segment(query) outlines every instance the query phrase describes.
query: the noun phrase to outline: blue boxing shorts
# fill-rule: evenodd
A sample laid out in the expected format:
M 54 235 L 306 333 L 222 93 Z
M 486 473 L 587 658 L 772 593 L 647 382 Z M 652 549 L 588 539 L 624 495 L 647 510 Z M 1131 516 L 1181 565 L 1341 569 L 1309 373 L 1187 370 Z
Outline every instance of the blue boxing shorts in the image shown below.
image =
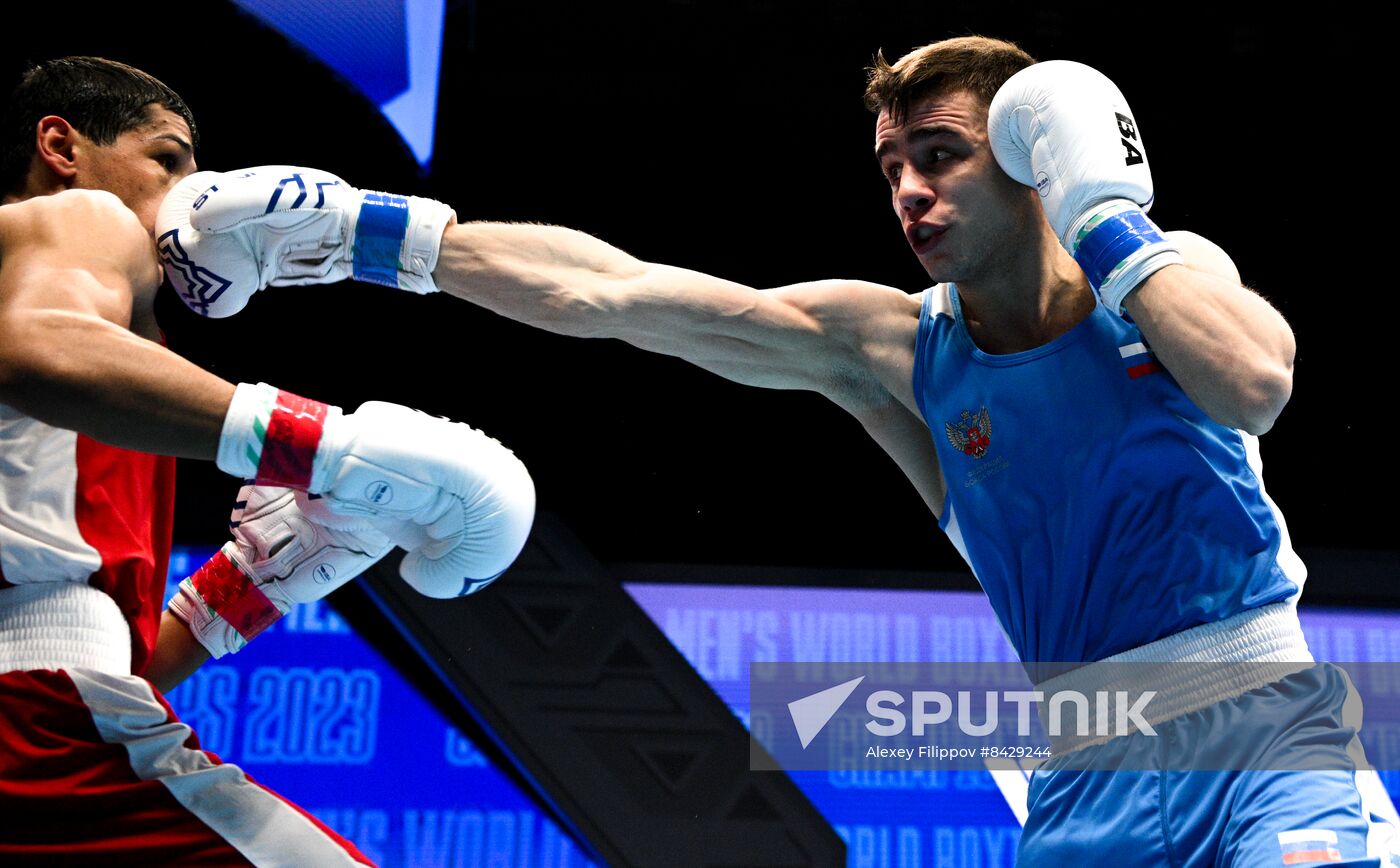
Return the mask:
M 1229 663 L 1180 662 L 1179 643 L 1165 652 L 1153 642 L 1138 659 L 1158 660 L 1152 683 L 1178 678 L 1177 696 L 1218 694 L 1231 680 L 1287 672 L 1242 692 L 1224 688 L 1230 696 L 1150 724 L 1156 735 L 1135 732 L 1106 739 L 1051 738 L 1055 756 L 1034 770 L 1029 783 L 1028 814 L 1018 853 L 1019 867 L 1111 864 L 1117 868 L 1184 866 L 1243 868 L 1305 865 L 1400 866 L 1400 832 L 1393 824 L 1394 810 L 1375 772 L 1366 768 L 1358 739 L 1359 707 L 1348 676 L 1332 664 L 1266 662 L 1306 657 L 1306 647 L 1233 658 Z M 1103 667 L 1093 664 L 1036 689 L 1084 688 L 1087 677 L 1102 685 Z M 1121 687 L 1121 669 L 1111 677 Z

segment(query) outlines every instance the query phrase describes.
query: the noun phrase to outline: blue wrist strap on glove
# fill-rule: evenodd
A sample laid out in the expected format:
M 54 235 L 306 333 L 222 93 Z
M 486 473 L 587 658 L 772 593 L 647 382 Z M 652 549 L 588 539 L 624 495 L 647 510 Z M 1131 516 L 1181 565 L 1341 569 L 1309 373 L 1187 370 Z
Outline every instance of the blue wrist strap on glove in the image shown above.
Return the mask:
M 1142 209 L 1128 203 L 1108 206 L 1108 208 L 1087 220 L 1077 233 L 1073 256 L 1104 303 L 1117 313 L 1121 313 L 1124 298 L 1152 273 L 1166 265 L 1183 262 L 1180 253 Z
M 409 226 L 409 209 L 407 200 L 403 197 L 371 192 L 364 196 L 358 215 L 352 263 L 354 279 L 399 288 L 400 252 Z
M 1116 267 L 1141 248 L 1166 241 L 1157 227 L 1142 210 L 1124 210 L 1085 226 L 1074 250 L 1074 257 L 1095 289 L 1099 289 Z

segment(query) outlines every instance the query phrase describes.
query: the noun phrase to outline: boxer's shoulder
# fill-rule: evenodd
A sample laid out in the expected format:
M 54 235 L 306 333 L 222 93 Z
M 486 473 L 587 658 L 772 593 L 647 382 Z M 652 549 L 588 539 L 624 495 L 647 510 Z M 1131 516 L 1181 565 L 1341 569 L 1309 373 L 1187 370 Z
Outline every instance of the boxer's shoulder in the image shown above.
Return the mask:
M 29 267 L 53 269 L 77 269 L 90 271 L 100 279 L 112 274 L 137 293 L 158 286 L 160 274 L 151 239 L 138 218 L 116 195 L 105 191 L 76 189 L 28 199 L 0 208 L 0 260 L 8 264 L 23 262 Z
M 100 190 L 73 189 L 46 196 L 38 196 L 0 208 L 0 243 L 7 252 L 56 248 L 81 260 L 96 256 L 126 255 L 139 257 L 152 247 L 150 238 L 141 225 L 138 217 L 114 194 Z
M 766 291 L 812 318 L 829 336 L 860 347 L 876 342 L 894 341 L 912 344 L 920 313 L 920 296 L 882 285 L 858 280 L 834 279 L 796 284 Z
M 1196 233 L 1183 230 L 1172 230 L 1163 233 L 1165 237 L 1177 246 L 1182 255 L 1184 264 L 1192 269 L 1209 273 L 1237 283 L 1241 282 L 1239 271 L 1230 256 L 1216 243 Z
M 828 383 L 827 395 L 854 413 L 858 408 L 883 407 L 892 399 L 909 407 L 914 406 L 910 384 L 921 305 L 921 295 L 865 281 L 838 279 L 797 284 L 767 291 L 807 316 L 834 348 L 841 348 L 827 361 L 833 363 L 834 379 Z

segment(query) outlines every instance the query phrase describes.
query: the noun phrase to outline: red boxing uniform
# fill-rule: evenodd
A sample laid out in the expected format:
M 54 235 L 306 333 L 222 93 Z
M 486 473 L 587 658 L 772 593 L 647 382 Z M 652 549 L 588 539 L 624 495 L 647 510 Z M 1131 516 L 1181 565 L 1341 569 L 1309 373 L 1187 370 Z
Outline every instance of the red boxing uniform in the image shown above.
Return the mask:
M 75 860 L 115 865 L 347 865 L 372 864 L 349 843 L 309 815 L 200 748 L 197 738 L 142 675 L 151 661 L 159 625 L 172 529 L 175 460 L 111 447 L 71 431 L 55 428 L 0 404 L 0 865 L 52 865 Z

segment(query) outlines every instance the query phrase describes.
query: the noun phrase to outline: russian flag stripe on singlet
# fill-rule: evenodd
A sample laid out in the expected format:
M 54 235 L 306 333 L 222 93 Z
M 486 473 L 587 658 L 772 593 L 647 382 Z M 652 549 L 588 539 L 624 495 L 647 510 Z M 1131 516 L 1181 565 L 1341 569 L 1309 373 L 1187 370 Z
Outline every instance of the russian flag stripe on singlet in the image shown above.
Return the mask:
M 1143 343 L 1137 342 L 1119 348 L 1120 355 L 1128 365 L 1127 372 L 1130 379 L 1137 379 L 1146 375 L 1163 371 L 1163 367 Z

